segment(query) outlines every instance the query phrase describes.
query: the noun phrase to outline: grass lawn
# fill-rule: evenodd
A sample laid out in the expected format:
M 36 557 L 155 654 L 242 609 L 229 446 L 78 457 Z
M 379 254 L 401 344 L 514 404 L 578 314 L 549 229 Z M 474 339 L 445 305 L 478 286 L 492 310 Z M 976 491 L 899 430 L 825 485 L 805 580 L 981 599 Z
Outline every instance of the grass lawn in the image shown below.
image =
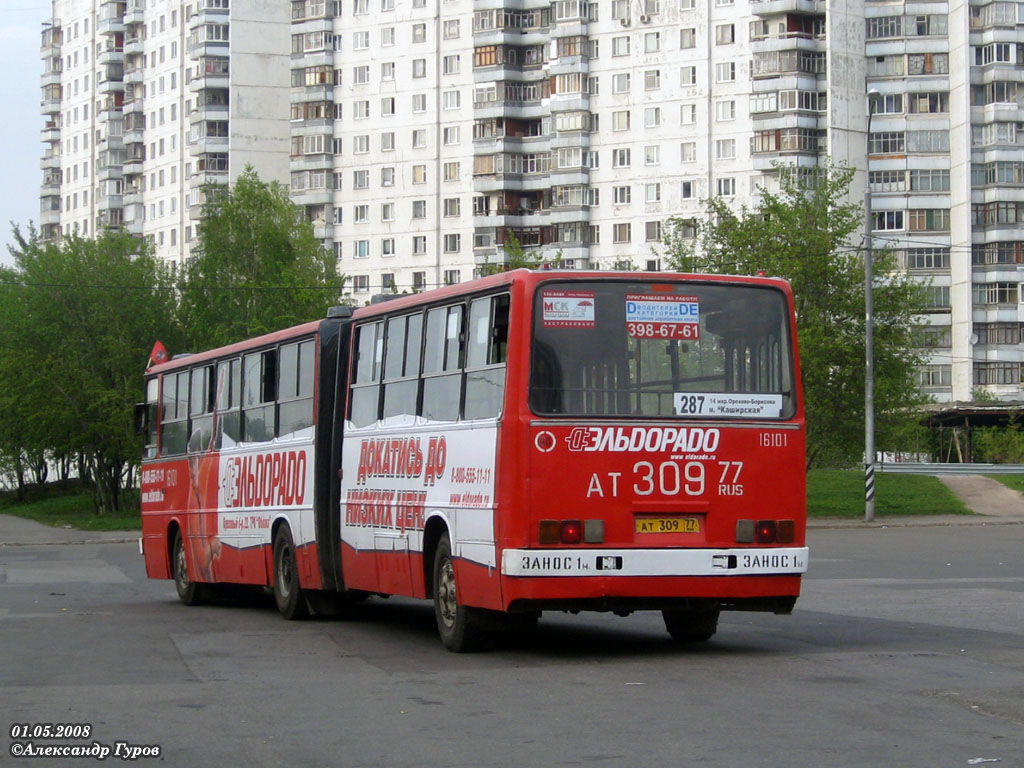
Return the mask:
M 899 474 L 888 474 L 876 473 L 875 515 L 879 517 L 905 515 L 972 514 L 954 494 L 936 478 L 931 476 Z M 864 495 L 864 474 L 856 470 L 812 470 L 808 475 L 808 512 L 810 517 L 863 517 L 865 504 Z
M 125 530 L 138 530 L 141 526 L 138 510 L 127 511 L 117 515 L 97 515 L 93 505 L 93 497 L 91 491 L 77 490 L 60 495 L 49 489 L 44 494 L 37 489 L 31 489 L 27 502 L 19 504 L 12 493 L 0 494 L 0 514 L 13 514 L 55 527 L 66 527 L 90 531 Z
M 988 475 L 989 478 L 1000 482 L 1014 490 L 1024 493 L 1024 475 L 1020 474 L 1001 475 Z

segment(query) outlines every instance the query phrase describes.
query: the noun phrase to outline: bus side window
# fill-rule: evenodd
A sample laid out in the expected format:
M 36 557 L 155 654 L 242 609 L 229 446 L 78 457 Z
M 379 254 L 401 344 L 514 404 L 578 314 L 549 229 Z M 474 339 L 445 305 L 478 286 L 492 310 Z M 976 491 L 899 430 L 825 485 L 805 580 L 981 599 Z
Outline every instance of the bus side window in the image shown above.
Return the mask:
M 241 439 L 240 390 L 241 386 L 241 362 L 239 358 L 219 362 L 217 366 L 217 401 L 218 423 L 217 448 L 230 447 Z
M 280 372 L 278 399 L 279 436 L 292 436 L 301 431 L 313 426 L 313 394 L 314 342 L 310 340 L 281 346 L 279 362 Z
M 466 363 L 466 376 L 464 418 L 469 419 L 498 417 L 502 408 L 505 383 L 505 354 L 507 347 L 509 295 L 501 295 L 474 300 L 470 306 Z
M 384 364 L 384 394 L 382 418 L 400 415 L 416 416 L 417 406 L 418 382 L 420 362 L 423 316 L 419 313 L 390 319 L 387 324 Z
M 354 372 L 349 405 L 349 419 L 355 427 L 366 426 L 375 422 L 378 418 L 379 386 L 383 353 L 383 322 L 377 322 L 361 326 L 356 329 Z
M 180 455 L 185 453 L 187 444 L 188 388 L 188 373 L 166 374 L 162 377 L 162 409 L 160 435 L 160 452 L 162 456 Z
M 269 350 L 246 355 L 243 359 L 243 403 L 242 416 L 243 428 L 242 437 L 245 442 L 265 442 L 273 439 L 275 435 L 276 350 Z
M 464 310 L 462 303 L 452 306 L 436 308 L 427 312 L 426 337 L 424 351 L 422 417 L 436 421 L 457 421 L 460 410 L 463 350 L 462 321 Z
M 213 411 L 214 401 L 213 378 L 213 365 L 196 367 L 190 372 L 191 382 L 191 394 L 189 402 L 189 414 L 191 418 L 191 427 L 189 435 L 188 448 L 189 453 L 205 452 L 213 447 Z
M 145 418 L 144 443 L 143 458 L 152 458 L 156 457 L 157 443 L 159 400 L 159 381 L 154 377 L 146 382 L 146 400 L 144 406 L 146 411 Z

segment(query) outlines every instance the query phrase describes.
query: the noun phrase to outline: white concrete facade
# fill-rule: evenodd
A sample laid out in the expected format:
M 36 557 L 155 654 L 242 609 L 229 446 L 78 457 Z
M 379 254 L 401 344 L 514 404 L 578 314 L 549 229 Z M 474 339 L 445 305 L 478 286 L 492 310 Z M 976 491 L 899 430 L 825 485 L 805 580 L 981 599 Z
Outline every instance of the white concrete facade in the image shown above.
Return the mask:
M 347 276 L 356 301 L 391 287 L 407 290 L 469 279 L 483 264 L 503 262 L 511 233 L 527 250 L 562 259 L 566 267 L 663 267 L 658 245 L 665 219 L 700 217 L 704 198 L 718 194 L 737 206 L 755 201 L 759 184 L 772 187 L 774 161 L 814 167 L 829 159 L 858 169 L 851 195 L 873 197 L 873 244 L 898 250 L 903 268 L 930 285 L 930 353 L 920 384 L 940 402 L 971 400 L 980 391 L 1003 400 L 1024 400 L 1021 390 L 1024 253 L 1024 2 L 847 0 L 296 0 L 284 11 L 271 1 L 54 0 L 54 23 L 42 34 L 44 138 L 52 148 L 42 161 L 41 226 L 47 237 L 119 223 L 152 240 L 163 257 L 181 261 L 195 232 L 204 182 L 227 182 L 251 162 L 263 178 L 284 180 Z
M 41 231 L 49 239 L 73 234 L 91 235 L 108 226 L 120 226 L 151 241 L 157 255 L 180 265 L 195 237 L 204 184 L 226 183 L 252 164 L 263 179 L 287 183 L 289 58 L 287 40 L 290 21 L 287 8 L 269 0 L 241 3 L 235 11 L 226 0 L 53 0 L 53 15 L 42 36 L 44 138 L 51 146 L 43 160 L 44 180 L 41 198 Z

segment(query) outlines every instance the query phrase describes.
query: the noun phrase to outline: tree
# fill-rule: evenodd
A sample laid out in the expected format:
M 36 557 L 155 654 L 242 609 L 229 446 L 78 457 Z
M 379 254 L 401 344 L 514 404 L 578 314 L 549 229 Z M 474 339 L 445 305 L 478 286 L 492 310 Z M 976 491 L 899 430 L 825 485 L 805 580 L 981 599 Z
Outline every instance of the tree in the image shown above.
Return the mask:
M 862 251 L 849 242 L 863 223 L 862 205 L 848 201 L 852 169 L 830 166 L 811 171 L 780 167 L 780 192 L 762 191 L 759 206 L 734 212 L 720 197 L 706 201 L 707 218 L 696 225 L 696 238 L 683 237 L 683 221 L 670 221 L 665 242 L 670 262 L 678 271 L 780 276 L 790 280 L 795 297 L 808 429 L 808 466 L 854 463 L 863 455 L 865 354 L 864 260 Z M 893 447 L 924 398 L 914 383 L 916 370 L 921 362 L 918 314 L 924 306 L 923 288 L 898 270 L 893 252 L 874 252 L 874 342 L 876 425 L 879 445 Z
M 478 271 L 481 277 L 521 268 L 537 269 L 557 267 L 561 264 L 561 250 L 552 260 L 545 260 L 542 254 L 536 250 L 526 251 L 513 231 L 508 231 L 505 242 L 502 246 L 505 255 L 503 261 L 481 265 Z
M 119 510 L 125 504 L 121 494 L 142 454 L 133 426 L 133 404 L 141 399 L 147 355 L 157 337 L 173 345 L 180 344 L 174 323 L 175 301 L 172 280 L 164 264 L 150 255 L 145 243 L 123 232 L 107 231 L 94 240 L 71 236 L 59 244 L 41 242 L 33 229 L 26 238 L 15 227 L 14 268 L 0 276 L 0 434 L 0 449 L 21 476 L 31 466 L 78 456 L 81 475 L 92 480 L 99 512 Z
M 322 317 L 328 307 L 339 302 L 345 279 L 337 273 L 336 259 L 317 241 L 311 224 L 290 200 L 288 189 L 278 183 L 264 183 L 249 166 L 230 188 L 209 187 L 198 232 L 198 242 L 180 284 L 182 317 L 189 344 L 196 349 L 207 349 Z

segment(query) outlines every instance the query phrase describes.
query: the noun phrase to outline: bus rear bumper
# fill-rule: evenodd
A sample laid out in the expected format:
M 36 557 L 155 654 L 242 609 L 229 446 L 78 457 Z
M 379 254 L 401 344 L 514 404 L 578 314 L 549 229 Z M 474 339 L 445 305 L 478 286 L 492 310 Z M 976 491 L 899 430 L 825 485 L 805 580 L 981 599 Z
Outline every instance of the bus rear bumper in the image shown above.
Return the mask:
M 808 563 L 808 547 L 774 548 L 698 549 L 507 549 L 502 552 L 501 573 L 507 577 L 703 577 L 799 575 L 807 571 Z

